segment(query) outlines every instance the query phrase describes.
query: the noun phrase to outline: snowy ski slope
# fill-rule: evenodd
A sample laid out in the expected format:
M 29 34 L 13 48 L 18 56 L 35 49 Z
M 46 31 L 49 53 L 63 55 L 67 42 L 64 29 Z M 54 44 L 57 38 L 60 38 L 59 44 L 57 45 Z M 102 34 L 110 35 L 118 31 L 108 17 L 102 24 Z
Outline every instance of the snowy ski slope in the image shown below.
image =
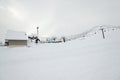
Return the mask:
M 79 38 L 65 43 L 53 44 L 35 44 L 30 47 L 0 47 L 0 80 L 120 80 L 120 30 L 117 29 L 113 30 L 110 29 L 105 32 L 105 39 L 102 38 L 101 32 L 98 31 L 94 36 L 85 37 L 83 41 Z

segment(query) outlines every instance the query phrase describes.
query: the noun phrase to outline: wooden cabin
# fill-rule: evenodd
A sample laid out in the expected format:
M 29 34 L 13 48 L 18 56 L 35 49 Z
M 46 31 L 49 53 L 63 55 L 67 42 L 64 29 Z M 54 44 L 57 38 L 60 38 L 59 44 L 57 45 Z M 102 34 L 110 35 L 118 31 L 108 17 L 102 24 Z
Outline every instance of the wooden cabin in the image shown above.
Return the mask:
M 11 30 L 7 31 L 7 32 L 5 40 L 5 45 L 8 46 L 26 46 L 27 45 L 27 41 L 28 39 L 26 33 L 24 32 L 12 31 Z

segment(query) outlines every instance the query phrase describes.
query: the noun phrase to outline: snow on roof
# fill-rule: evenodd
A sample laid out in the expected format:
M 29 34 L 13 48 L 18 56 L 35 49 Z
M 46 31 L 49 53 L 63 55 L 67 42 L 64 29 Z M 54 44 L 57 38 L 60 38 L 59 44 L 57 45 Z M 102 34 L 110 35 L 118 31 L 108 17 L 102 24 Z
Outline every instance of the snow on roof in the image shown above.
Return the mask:
M 6 36 L 6 38 L 4 39 L 9 40 L 27 40 L 28 39 L 26 33 L 24 32 L 16 31 L 8 30 Z

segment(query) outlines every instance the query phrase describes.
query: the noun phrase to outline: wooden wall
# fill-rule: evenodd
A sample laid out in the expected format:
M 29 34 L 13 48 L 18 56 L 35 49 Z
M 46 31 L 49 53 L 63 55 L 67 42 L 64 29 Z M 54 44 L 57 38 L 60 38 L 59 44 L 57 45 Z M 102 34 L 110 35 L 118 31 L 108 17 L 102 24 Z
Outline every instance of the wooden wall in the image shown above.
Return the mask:
M 14 45 L 27 45 L 27 40 L 9 40 L 8 43 L 9 46 Z

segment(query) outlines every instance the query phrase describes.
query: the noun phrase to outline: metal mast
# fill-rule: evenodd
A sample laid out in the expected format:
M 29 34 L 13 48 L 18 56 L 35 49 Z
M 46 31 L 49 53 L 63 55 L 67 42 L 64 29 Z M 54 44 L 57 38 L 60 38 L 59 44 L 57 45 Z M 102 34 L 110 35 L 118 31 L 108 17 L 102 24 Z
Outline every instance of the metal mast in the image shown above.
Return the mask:
M 39 27 L 37 27 L 37 38 L 39 34 L 39 29 L 38 31 Z

